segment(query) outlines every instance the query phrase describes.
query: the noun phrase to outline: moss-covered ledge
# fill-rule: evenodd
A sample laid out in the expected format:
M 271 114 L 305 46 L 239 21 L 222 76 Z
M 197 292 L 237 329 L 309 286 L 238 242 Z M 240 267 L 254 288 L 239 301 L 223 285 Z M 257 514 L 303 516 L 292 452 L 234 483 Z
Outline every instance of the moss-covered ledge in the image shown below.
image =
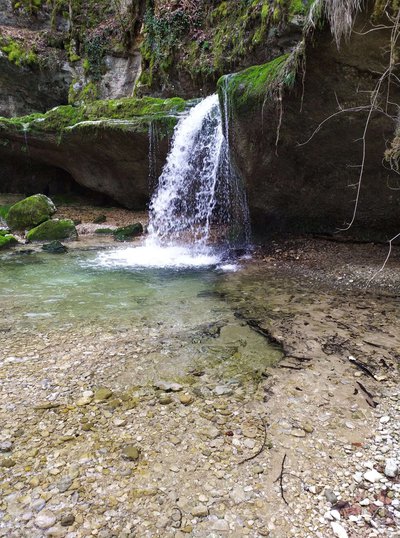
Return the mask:
M 90 189 L 107 195 L 129 208 L 143 209 L 149 198 L 149 174 L 150 132 L 156 137 L 157 143 L 153 145 L 154 157 L 159 169 L 165 160 L 170 140 L 179 117 L 190 104 L 180 98 L 158 99 L 149 97 L 140 99 L 132 98 L 104 101 L 97 101 L 77 107 L 71 106 L 63 106 L 57 107 L 43 114 L 36 114 L 8 119 L 0 117 L 0 166 L 11 158 L 15 161 L 29 161 L 28 166 L 35 174 L 35 163 L 63 169 L 78 183 Z
M 172 127 L 176 124 L 176 117 L 186 109 L 187 105 L 186 101 L 180 98 L 161 99 L 146 97 L 141 99 L 135 98 L 124 98 L 113 100 L 100 100 L 84 105 L 76 107 L 71 105 L 56 107 L 43 114 L 36 113 L 25 116 L 10 118 L 0 118 L 0 127 L 3 132 L 8 129 L 34 133 L 60 133 L 84 122 L 96 122 L 105 125 L 110 121 L 110 125 L 114 124 L 110 120 L 119 120 L 136 125 L 142 124 L 147 126 L 150 121 L 158 121 Z

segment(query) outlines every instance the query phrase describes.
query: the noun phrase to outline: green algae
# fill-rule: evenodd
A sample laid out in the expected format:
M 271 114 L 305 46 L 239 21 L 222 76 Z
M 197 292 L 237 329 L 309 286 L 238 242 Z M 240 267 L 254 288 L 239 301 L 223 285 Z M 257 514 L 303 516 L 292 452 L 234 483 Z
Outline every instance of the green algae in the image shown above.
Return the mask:
M 73 221 L 68 219 L 55 219 L 53 220 L 49 220 L 32 229 L 28 232 L 26 237 L 27 241 L 50 241 L 66 239 L 77 239 L 77 232 Z
M 37 113 L 15 118 L 0 118 L 0 128 L 13 128 L 39 132 L 60 133 L 83 122 L 98 122 L 112 120 L 132 120 L 132 125 L 143 123 L 147 128 L 149 120 L 161 120 L 167 126 L 176 124 L 174 116 L 184 111 L 186 107 L 186 101 L 180 98 L 162 99 L 147 97 L 142 99 L 134 98 L 124 98 L 112 100 L 99 100 L 77 107 L 70 105 L 57 107 L 43 114 Z

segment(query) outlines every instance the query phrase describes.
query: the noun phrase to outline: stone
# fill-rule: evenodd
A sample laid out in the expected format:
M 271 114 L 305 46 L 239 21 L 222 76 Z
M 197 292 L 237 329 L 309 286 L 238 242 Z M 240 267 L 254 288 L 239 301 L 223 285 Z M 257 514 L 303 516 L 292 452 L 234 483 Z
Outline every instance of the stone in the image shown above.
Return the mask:
M 71 487 L 72 483 L 72 479 L 68 476 L 64 477 L 56 484 L 56 486 L 60 493 L 64 493 L 65 492 Z
M 246 496 L 245 492 L 243 488 L 239 486 L 237 486 L 230 492 L 230 496 L 233 501 L 237 504 L 244 502 L 246 500 Z
M 182 390 L 183 386 L 177 383 L 164 381 L 159 381 L 154 384 L 155 388 L 156 388 L 165 392 L 178 392 Z
M 54 254 L 60 254 L 68 252 L 68 248 L 59 241 L 58 240 L 54 240 L 49 243 L 47 243 L 42 246 L 42 250 L 49 253 Z
M 0 235 L 0 250 L 6 249 L 11 247 L 17 244 L 18 240 L 11 234 L 7 234 L 3 235 Z
M 0 467 L 7 468 L 11 468 L 15 466 L 16 464 L 16 463 L 13 459 L 9 458 L 5 458 L 0 461 Z
M 390 417 L 388 416 L 384 416 L 380 418 L 380 423 L 382 424 L 386 424 L 390 421 Z
M 330 502 L 332 505 L 337 503 L 338 499 L 336 495 L 333 491 L 333 490 L 328 488 L 324 490 L 324 495 L 328 502 Z
M 386 462 L 384 472 L 385 475 L 390 478 L 395 478 L 397 475 L 399 471 L 397 462 L 393 459 L 388 459 Z
M 291 435 L 295 437 L 302 438 L 306 436 L 306 434 L 304 430 L 302 429 L 292 429 L 291 431 Z
M 306 422 L 307 423 L 302 424 L 302 429 L 307 433 L 312 433 L 314 432 L 314 428 L 310 423 Z
M 364 473 L 364 479 L 371 483 L 374 483 L 378 481 L 382 478 L 383 478 L 383 475 L 374 469 L 373 469 Z
M 127 445 L 129 446 L 124 447 L 122 451 L 123 457 L 131 461 L 136 461 L 139 459 L 140 455 L 140 450 L 138 447 L 131 445 Z
M 50 198 L 42 194 L 36 194 L 16 203 L 10 209 L 7 216 L 7 225 L 13 230 L 23 230 L 33 228 L 50 219 L 51 216 L 56 212 L 56 208 Z
M 179 401 L 184 405 L 189 405 L 193 402 L 193 398 L 190 394 L 184 393 L 183 393 L 179 395 Z
M 195 517 L 207 517 L 209 512 L 207 507 L 203 505 L 199 505 L 197 506 L 196 506 L 191 510 L 191 514 Z
M 0 453 L 6 453 L 11 451 L 13 446 L 12 442 L 10 441 L 5 441 L 0 443 Z
M 61 526 L 66 527 L 73 525 L 75 521 L 75 516 L 72 514 L 66 514 L 62 516 L 60 522 Z
M 76 239 L 78 235 L 76 228 L 72 220 L 68 219 L 54 219 L 52 220 L 48 220 L 34 228 L 33 228 L 27 233 L 26 238 L 28 242 L 35 241 L 50 241 L 66 239 Z
M 114 239 L 121 242 L 128 241 L 142 234 L 143 232 L 143 227 L 141 223 L 137 223 L 123 227 L 117 228 L 113 233 Z
M 347 532 L 341 524 L 335 521 L 331 523 L 331 526 L 335 536 L 338 538 L 348 538 L 348 536 Z
M 159 398 L 159 403 L 163 405 L 168 405 L 172 403 L 173 401 L 170 395 L 168 394 L 160 394 L 158 400 Z
M 51 512 L 47 510 L 42 510 L 38 515 L 35 520 L 35 525 L 39 528 L 44 530 L 49 528 L 53 526 L 56 522 L 56 518 L 54 514 Z
M 105 222 L 106 222 L 107 218 L 106 216 L 102 214 L 103 215 L 98 215 L 98 216 L 94 218 L 92 222 L 95 224 L 101 224 Z
M 111 390 L 105 387 L 100 387 L 95 391 L 94 396 L 94 400 L 98 402 L 104 401 L 112 397 L 113 393 Z

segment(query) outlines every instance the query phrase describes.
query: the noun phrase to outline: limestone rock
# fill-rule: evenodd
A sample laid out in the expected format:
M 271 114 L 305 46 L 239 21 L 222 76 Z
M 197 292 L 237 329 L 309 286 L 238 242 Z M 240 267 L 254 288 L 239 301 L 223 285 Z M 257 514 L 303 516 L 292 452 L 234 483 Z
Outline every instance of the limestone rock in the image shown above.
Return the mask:
M 56 212 L 56 208 L 50 198 L 42 194 L 36 194 L 18 202 L 11 207 L 7 216 L 7 225 L 13 230 L 23 230 L 33 228 L 48 220 Z
M 51 240 L 49 241 L 64 239 L 77 239 L 77 232 L 74 224 L 72 220 L 66 219 L 59 220 L 58 218 L 53 220 L 48 220 L 39 225 L 28 232 L 26 237 L 28 241 L 42 241 Z

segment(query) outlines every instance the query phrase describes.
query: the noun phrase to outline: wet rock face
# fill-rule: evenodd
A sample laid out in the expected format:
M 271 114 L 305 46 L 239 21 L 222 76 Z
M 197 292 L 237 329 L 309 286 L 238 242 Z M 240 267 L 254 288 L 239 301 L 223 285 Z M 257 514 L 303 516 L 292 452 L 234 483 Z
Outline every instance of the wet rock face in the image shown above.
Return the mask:
M 232 122 L 230 136 L 234 160 L 245 181 L 254 228 L 262 232 L 274 231 L 333 233 L 351 220 L 362 158 L 362 138 L 367 119 L 370 94 L 384 69 L 388 59 L 381 54 L 389 39 L 388 32 L 371 32 L 364 35 L 353 35 L 349 43 L 344 43 L 337 50 L 329 30 L 315 36 L 314 42 L 308 45 L 306 51 L 306 69 L 304 83 L 299 75 L 294 89 L 286 91 L 283 97 L 282 120 L 279 126 L 280 112 L 276 101 L 248 98 L 246 107 L 234 105 L 239 94 L 233 95 Z M 395 173 L 381 165 L 387 142 L 393 137 L 394 121 L 383 114 L 373 113 L 367 131 L 364 170 L 356 219 L 352 228 L 353 234 L 367 238 L 379 237 L 385 239 L 397 233 L 400 198 L 399 193 L 389 188 L 397 183 Z M 393 87 L 390 101 L 400 102 L 400 92 Z M 355 29 L 360 31 L 366 21 L 360 16 Z M 354 110 L 339 113 L 339 108 Z M 323 121 L 321 129 L 312 136 L 314 132 Z M 237 92 L 246 90 L 238 85 Z M 358 107 L 366 107 L 360 111 L 353 111 Z M 393 109 L 389 106 L 389 114 L 394 114 Z
M 52 68 L 41 69 L 37 66 L 18 66 L 10 62 L 5 54 L 0 52 L 0 116 L 9 117 L 21 115 L 33 112 L 43 112 L 56 106 L 62 104 L 66 104 L 68 100 L 68 89 L 71 82 L 72 78 L 69 68 L 65 65 L 57 65 Z

